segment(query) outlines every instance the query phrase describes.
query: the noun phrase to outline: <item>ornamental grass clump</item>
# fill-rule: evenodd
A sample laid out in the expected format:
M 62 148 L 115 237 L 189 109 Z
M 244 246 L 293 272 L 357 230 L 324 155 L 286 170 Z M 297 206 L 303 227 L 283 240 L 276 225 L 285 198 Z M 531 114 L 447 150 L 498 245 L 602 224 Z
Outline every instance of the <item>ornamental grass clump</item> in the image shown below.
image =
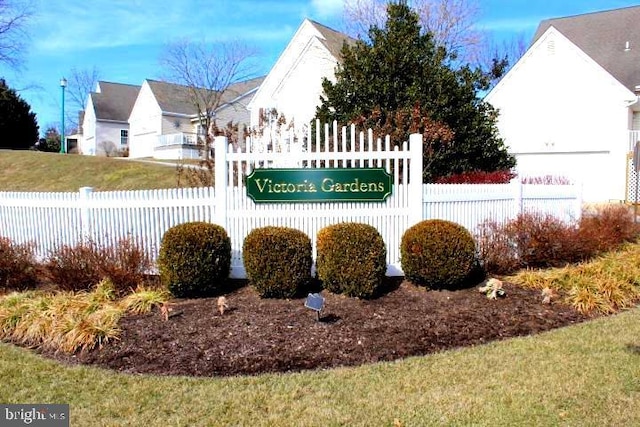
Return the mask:
M 119 319 L 128 312 L 138 314 L 148 313 L 155 307 L 160 306 L 170 298 L 167 292 L 140 288 L 122 299 L 117 298 L 113 283 L 105 278 L 90 292 L 82 291 L 78 292 L 62 291 L 49 292 L 41 291 L 14 292 L 0 297 L 0 339 L 8 340 L 32 347 L 42 347 L 69 353 L 91 349 L 117 338 L 120 331 L 118 324 Z
M 582 313 L 594 313 L 608 314 L 635 305 L 640 299 L 640 243 L 625 244 L 620 250 L 604 254 L 588 262 L 564 267 L 544 270 L 524 270 L 508 278 L 510 282 L 523 286 L 536 289 L 553 289 L 563 296 L 563 302 L 572 306 Z
M 157 263 L 162 284 L 176 297 L 182 298 L 211 296 L 222 291 L 230 273 L 231 251 L 231 241 L 224 228 L 215 224 L 203 222 L 191 222 L 177 225 L 167 230 L 163 236 Z
M 377 229 L 367 224 L 355 223 L 342 223 L 328 226 L 320 230 L 317 235 L 317 273 L 325 288 L 333 292 L 361 298 L 371 298 L 377 296 L 381 291 L 386 271 L 386 249 L 384 241 Z
M 268 226 L 252 230 L 243 241 L 243 261 L 249 281 L 261 297 L 278 298 L 290 298 L 296 296 L 311 281 L 312 251 L 311 239 L 303 232 L 292 228 Z
M 461 225 L 448 221 L 436 219 L 422 221 L 406 230 L 401 241 L 401 264 L 406 278 L 414 283 L 435 289 L 443 288 L 450 289 L 461 287 L 474 278 L 478 268 L 475 243 L 470 233 Z

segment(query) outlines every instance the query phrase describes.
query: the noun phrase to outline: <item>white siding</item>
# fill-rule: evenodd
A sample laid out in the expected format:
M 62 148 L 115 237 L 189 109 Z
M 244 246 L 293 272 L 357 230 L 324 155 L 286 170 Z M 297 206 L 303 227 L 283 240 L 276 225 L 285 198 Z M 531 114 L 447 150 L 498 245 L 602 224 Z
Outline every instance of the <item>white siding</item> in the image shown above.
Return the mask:
M 80 153 L 86 155 L 95 155 L 96 151 L 96 119 L 91 94 L 89 96 L 86 107 L 82 126 L 84 138 L 83 137 L 80 149 Z
M 325 76 L 334 82 L 334 75 L 337 61 L 318 39 L 314 38 L 304 51 L 302 56 L 278 87 L 272 98 L 272 105 L 289 120 L 293 120 L 297 125 L 308 124 L 315 116 L 316 108 L 320 103 L 320 97 L 323 92 L 322 87 L 322 81 Z
M 640 112 L 633 112 L 632 121 L 632 130 L 640 130 Z
M 142 86 L 132 110 L 129 120 L 130 127 L 129 136 L 129 156 L 133 158 L 148 157 L 152 157 L 155 142 L 162 129 L 162 113 L 158 104 L 146 80 Z
M 252 99 L 255 93 L 256 92 L 252 92 L 235 101 L 233 104 L 226 105 L 219 108 L 216 112 L 216 119 L 218 126 L 223 127 L 229 122 L 241 124 L 249 126 L 251 122 L 251 115 L 248 109 L 248 104 Z
M 585 201 L 602 201 L 612 199 L 624 199 L 625 185 L 625 159 L 628 142 L 628 108 L 625 103 L 633 95 L 566 38 L 552 27 L 533 46 L 485 99 L 500 111 L 498 128 L 509 149 L 518 159 L 518 171 L 524 175 L 537 175 L 548 174 L 566 176 L 584 183 Z
M 97 121 L 96 132 L 96 142 L 95 151 L 96 155 L 112 154 L 113 153 L 121 148 L 121 130 L 128 130 L 130 126 L 126 123 L 114 122 Z
M 337 61 L 318 39 L 321 35 L 309 21 L 305 20 L 262 84 L 249 106 L 251 113 L 251 126 L 257 126 L 259 122 L 259 108 L 275 108 L 286 116 L 287 120 L 294 119 L 297 125 L 308 122 L 315 116 L 315 109 L 319 102 L 319 97 L 322 92 L 321 82 L 323 77 L 334 78 L 334 72 Z
M 191 133 L 195 131 L 194 126 L 191 122 L 191 119 L 186 117 L 181 117 L 165 114 L 161 118 L 162 122 L 161 127 L 161 134 L 187 133 Z

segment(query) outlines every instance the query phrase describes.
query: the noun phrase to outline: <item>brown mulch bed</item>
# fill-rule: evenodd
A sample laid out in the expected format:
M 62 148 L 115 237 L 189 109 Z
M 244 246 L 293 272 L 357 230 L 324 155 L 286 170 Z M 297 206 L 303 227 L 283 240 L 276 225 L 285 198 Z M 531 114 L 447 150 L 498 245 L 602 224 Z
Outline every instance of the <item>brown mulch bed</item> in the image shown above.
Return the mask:
M 106 344 L 102 348 L 73 355 L 51 354 L 46 355 L 65 362 L 97 365 L 123 372 L 168 375 L 219 376 L 295 371 L 358 365 L 431 353 L 453 348 L 476 345 L 511 337 L 528 335 L 584 321 L 590 318 L 559 302 L 543 305 L 540 292 L 505 284 L 506 298 L 489 300 L 475 288 L 452 291 L 429 291 L 407 282 L 396 282 L 388 293 L 377 299 L 361 300 L 323 292 L 326 304 L 319 322 L 314 311 L 304 307 L 305 298 L 286 300 L 260 299 L 251 287 L 243 286 L 228 294 L 229 309 L 222 315 L 218 314 L 216 298 L 171 301 L 171 316 L 166 322 L 159 311 L 123 318 L 120 323 L 122 331 L 120 339 Z

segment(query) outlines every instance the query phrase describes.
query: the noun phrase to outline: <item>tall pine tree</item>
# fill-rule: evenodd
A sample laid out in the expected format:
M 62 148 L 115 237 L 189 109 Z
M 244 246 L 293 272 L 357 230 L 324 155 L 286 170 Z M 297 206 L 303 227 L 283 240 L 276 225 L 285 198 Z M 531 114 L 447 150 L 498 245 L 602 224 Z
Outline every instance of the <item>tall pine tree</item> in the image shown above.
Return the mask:
M 315 116 L 323 122 L 337 121 L 341 124 L 355 123 L 361 126 L 373 128 L 379 134 L 391 134 L 395 143 L 407 140 L 410 133 L 421 132 L 425 137 L 424 164 L 424 182 L 433 182 L 436 178 L 472 171 L 486 171 L 507 170 L 515 167 L 515 159 L 507 151 L 497 131 L 495 110 L 478 96 L 479 92 L 487 89 L 492 76 L 467 66 L 453 68 L 453 57 L 443 47 L 436 45 L 430 33 L 421 34 L 418 15 L 403 2 L 389 4 L 387 21 L 384 28 L 372 27 L 369 32 L 369 42 L 359 41 L 352 45 L 344 45 L 342 51 L 342 63 L 337 67 L 335 84 L 326 78 L 323 82 L 324 96 Z M 496 72 L 505 64 L 496 63 Z
M 35 145 L 38 140 L 39 132 L 39 128 L 36 119 L 36 115 L 31 110 L 30 105 L 19 96 L 14 89 L 9 88 L 4 79 L 0 79 L 0 149 L 28 149 Z

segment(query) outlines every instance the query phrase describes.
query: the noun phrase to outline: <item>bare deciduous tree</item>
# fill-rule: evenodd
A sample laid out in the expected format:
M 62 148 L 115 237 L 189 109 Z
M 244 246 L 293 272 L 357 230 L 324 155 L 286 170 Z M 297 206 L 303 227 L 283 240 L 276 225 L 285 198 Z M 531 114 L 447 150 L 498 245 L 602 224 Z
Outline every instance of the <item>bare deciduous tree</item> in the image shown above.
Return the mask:
M 72 68 L 66 89 L 66 93 L 71 107 L 66 118 L 67 122 L 77 129 L 81 128 L 80 127 L 78 112 L 84 109 L 87 98 L 90 92 L 95 91 L 100 75 L 99 69 L 95 66 L 90 69 L 80 69 Z
M 190 100 L 198 117 L 201 128 L 206 130 L 204 137 L 199 141 L 204 151 L 205 159 L 209 158 L 216 125 L 215 120 L 215 112 L 222 105 L 225 93 L 232 84 L 248 79 L 252 75 L 253 68 L 250 60 L 255 56 L 255 51 L 244 44 L 236 41 L 210 43 L 196 42 L 185 39 L 166 45 L 159 61 L 165 73 L 165 80 L 187 86 Z
M 22 64 L 24 57 L 25 46 L 29 38 L 26 29 L 27 23 L 33 13 L 32 4 L 30 0 L 0 0 L 0 62 L 14 69 L 18 69 Z
M 410 0 L 405 2 L 419 15 L 421 27 L 425 31 L 430 31 L 434 36 L 436 43 L 446 47 L 448 51 L 457 53 L 460 59 L 466 62 L 477 63 L 485 44 L 484 34 L 474 27 L 479 19 L 480 9 L 477 0 Z M 353 37 L 366 38 L 370 27 L 374 25 L 383 28 L 387 19 L 386 8 L 389 0 L 346 0 L 344 8 L 344 19 L 346 32 Z

